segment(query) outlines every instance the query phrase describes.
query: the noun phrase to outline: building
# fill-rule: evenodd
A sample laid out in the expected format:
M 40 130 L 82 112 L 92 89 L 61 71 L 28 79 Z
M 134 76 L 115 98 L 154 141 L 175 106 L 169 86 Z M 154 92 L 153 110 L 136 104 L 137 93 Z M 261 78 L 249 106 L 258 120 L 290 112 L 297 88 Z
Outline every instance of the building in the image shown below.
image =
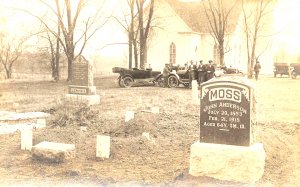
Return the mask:
M 218 64 L 218 59 L 217 46 L 210 32 L 207 19 L 202 5 L 203 1 L 183 2 L 176 0 L 157 0 L 155 10 L 155 27 L 152 31 L 151 37 L 148 43 L 148 63 L 154 69 L 163 69 L 164 64 L 168 63 L 184 65 L 188 61 L 192 60 L 197 61 L 202 60 L 206 63 L 211 60 Z M 259 32 L 259 35 L 256 48 L 256 55 L 261 63 L 262 67 L 261 72 L 265 74 L 271 74 L 273 70 L 273 63 L 279 60 L 279 57 L 283 50 L 278 41 L 284 34 L 279 31 L 275 33 L 275 27 L 280 17 L 276 16 L 280 11 L 289 11 L 288 9 L 284 10 L 282 8 L 286 3 L 282 0 L 274 1 L 269 5 L 269 13 L 265 15 L 261 23 L 263 27 Z M 243 13 L 241 6 L 237 5 L 231 13 L 229 18 L 228 31 L 226 37 L 226 52 L 224 58 L 225 65 L 229 66 L 238 67 L 247 73 L 247 54 L 246 41 L 244 29 L 245 27 Z M 245 5 L 245 12 L 249 13 L 255 10 L 257 5 L 255 0 L 249 0 Z M 230 6 L 235 0 L 230 0 L 225 2 Z M 288 58 L 282 59 L 279 61 L 289 61 Z M 253 21 L 253 19 L 248 21 Z

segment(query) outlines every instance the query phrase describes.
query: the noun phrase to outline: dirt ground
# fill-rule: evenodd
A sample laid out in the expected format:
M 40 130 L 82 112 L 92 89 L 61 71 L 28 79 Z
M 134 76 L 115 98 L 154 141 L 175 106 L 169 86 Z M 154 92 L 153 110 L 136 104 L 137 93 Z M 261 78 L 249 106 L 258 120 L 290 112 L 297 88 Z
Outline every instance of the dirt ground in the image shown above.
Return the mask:
M 4 81 L 0 83 L 0 110 L 23 112 L 39 111 L 50 112 L 51 116 L 47 121 L 47 128 L 34 130 L 33 141 L 34 145 L 42 141 L 51 141 L 74 144 L 76 145 L 76 158 L 60 164 L 39 162 L 32 159 L 30 152 L 20 150 L 20 133 L 5 135 L 0 135 L 0 186 L 17 185 L 55 186 L 59 185 L 136 186 L 265 186 L 300 186 L 300 79 L 262 77 L 259 81 L 252 80 L 256 86 L 255 93 L 256 97 L 257 123 L 253 128 L 256 141 L 263 143 L 266 153 L 266 160 L 265 171 L 261 180 L 254 184 L 240 184 L 217 180 L 206 177 L 193 177 L 188 174 L 190 150 L 190 146 L 199 139 L 199 105 L 192 104 L 191 97 L 191 90 L 186 88 L 171 89 L 149 86 L 126 88 L 119 88 L 115 77 L 103 77 L 95 80 L 97 91 L 101 96 L 101 104 L 89 107 L 72 103 L 65 104 L 64 96 L 67 92 L 67 83 L 63 81 L 57 83 L 49 81 Z M 111 135 L 111 155 L 109 159 L 102 160 L 96 159 L 96 135 Z M 124 118 L 126 109 L 135 111 L 135 119 L 125 123 Z M 159 115 L 143 111 L 153 106 L 157 106 L 161 109 Z M 143 132 L 150 132 L 150 141 L 141 136 Z M 80 130 L 80 126 L 87 126 L 87 131 Z M 15 109 L 13 103 L 19 103 L 19 107 Z

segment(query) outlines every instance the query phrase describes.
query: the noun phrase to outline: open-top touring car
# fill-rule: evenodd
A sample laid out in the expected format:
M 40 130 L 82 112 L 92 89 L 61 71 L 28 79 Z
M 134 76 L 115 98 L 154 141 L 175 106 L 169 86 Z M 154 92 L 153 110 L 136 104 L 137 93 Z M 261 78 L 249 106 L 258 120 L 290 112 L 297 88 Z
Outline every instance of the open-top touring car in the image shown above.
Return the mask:
M 119 86 L 122 87 L 131 87 L 134 83 L 141 82 L 147 82 L 155 84 L 157 83 L 159 86 L 163 86 L 163 82 L 162 75 L 160 71 L 154 71 L 151 69 L 141 69 L 135 68 L 131 69 L 120 67 L 116 67 L 112 68 L 113 73 L 119 73 L 118 82 Z

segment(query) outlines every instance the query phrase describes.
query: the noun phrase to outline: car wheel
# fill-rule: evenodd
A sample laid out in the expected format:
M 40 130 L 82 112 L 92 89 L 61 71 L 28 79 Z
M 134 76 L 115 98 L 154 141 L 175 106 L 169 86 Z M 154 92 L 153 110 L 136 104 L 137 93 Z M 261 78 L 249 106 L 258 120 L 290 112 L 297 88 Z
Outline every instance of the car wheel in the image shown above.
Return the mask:
M 184 83 L 184 85 L 183 83 L 184 87 L 188 88 L 189 87 L 189 83 Z
M 130 87 L 133 85 L 133 79 L 130 77 L 126 77 L 124 78 L 123 79 L 123 83 L 124 87 L 127 87 L 125 88 Z
M 292 79 L 296 79 L 297 75 L 295 71 L 293 71 L 291 77 L 292 75 Z
M 122 78 L 121 77 L 118 81 L 118 85 L 121 87 L 124 87 L 124 82 Z
M 158 86 L 163 87 L 164 85 L 164 80 L 163 76 L 160 76 L 157 80 L 157 82 Z
M 176 76 L 174 75 L 172 75 L 168 77 L 168 86 L 171 87 L 176 87 L 174 88 L 178 87 L 179 83 L 179 82 Z

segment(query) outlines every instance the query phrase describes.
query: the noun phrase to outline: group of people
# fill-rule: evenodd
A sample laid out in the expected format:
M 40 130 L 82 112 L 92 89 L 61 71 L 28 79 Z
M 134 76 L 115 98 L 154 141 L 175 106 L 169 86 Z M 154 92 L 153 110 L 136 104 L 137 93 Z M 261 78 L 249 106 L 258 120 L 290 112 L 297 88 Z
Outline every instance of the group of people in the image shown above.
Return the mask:
M 189 79 L 189 84 L 191 88 L 191 84 L 192 80 L 197 80 L 199 85 L 204 82 L 213 78 L 214 76 L 215 69 L 212 60 L 209 60 L 208 64 L 203 64 L 203 62 L 201 59 L 199 62 L 199 65 L 197 61 L 194 65 L 194 61 L 189 61 L 189 62 L 185 64 L 185 70 L 188 71 Z M 165 64 L 165 66 L 163 70 L 164 83 L 164 87 L 167 87 L 168 85 L 168 81 L 167 79 L 169 75 L 172 70 L 172 68 L 170 64 Z
M 202 83 L 207 81 L 213 78 L 214 77 L 215 69 L 214 64 L 213 66 L 213 61 L 211 60 L 208 61 L 208 64 L 203 64 L 203 62 L 201 59 L 198 64 L 198 62 L 197 61 L 194 65 L 194 61 L 191 60 L 185 64 L 185 70 L 188 71 L 189 77 L 189 86 L 191 87 L 192 80 L 197 80 L 199 85 Z M 172 70 L 172 66 L 169 64 L 165 64 L 165 66 L 163 70 L 164 83 L 164 87 L 168 87 L 168 77 L 170 74 Z M 256 64 L 254 65 L 255 79 L 258 80 L 258 76 L 261 68 L 259 61 L 256 61 Z
M 199 85 L 202 83 L 211 79 L 214 77 L 215 68 L 212 60 L 209 60 L 208 64 L 203 64 L 203 62 L 204 61 L 200 60 L 198 65 L 198 63 L 197 61 L 195 65 L 193 61 L 190 61 L 190 62 L 187 69 L 189 73 L 189 82 L 191 87 L 191 84 L 192 80 L 196 80 L 197 79 Z

